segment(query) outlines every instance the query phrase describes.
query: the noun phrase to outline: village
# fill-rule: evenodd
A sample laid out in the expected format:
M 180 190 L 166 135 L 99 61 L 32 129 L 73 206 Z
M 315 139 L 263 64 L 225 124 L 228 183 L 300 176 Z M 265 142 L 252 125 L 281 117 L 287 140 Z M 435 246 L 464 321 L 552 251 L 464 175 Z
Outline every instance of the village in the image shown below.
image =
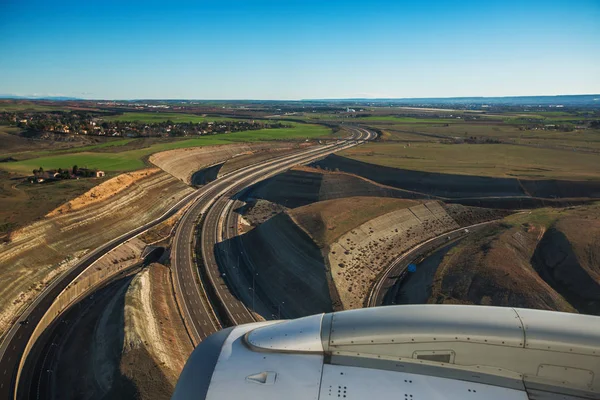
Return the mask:
M 33 175 L 28 177 L 27 181 L 31 183 L 37 183 L 39 184 L 68 179 L 93 178 L 102 178 L 105 176 L 105 172 L 97 169 L 79 168 L 76 164 L 70 169 L 57 168 L 59 169 L 44 170 L 42 166 L 32 171 Z
M 159 122 L 141 121 L 126 121 L 115 119 L 113 115 L 83 111 L 57 111 L 53 112 L 0 112 L 0 121 L 19 128 L 35 132 L 47 132 L 78 135 L 88 135 L 118 137 L 180 137 L 238 132 L 252 130 L 286 128 L 291 125 L 278 122 L 259 122 L 252 120 L 236 120 L 224 119 L 206 120 L 199 122 L 176 122 L 169 120 Z

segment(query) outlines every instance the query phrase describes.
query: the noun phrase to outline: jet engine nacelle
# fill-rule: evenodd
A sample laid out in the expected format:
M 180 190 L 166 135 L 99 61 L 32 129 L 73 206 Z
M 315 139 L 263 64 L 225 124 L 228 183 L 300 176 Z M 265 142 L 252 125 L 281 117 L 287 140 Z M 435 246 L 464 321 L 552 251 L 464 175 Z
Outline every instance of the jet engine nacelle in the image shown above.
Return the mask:
M 181 375 L 174 394 L 173 400 L 204 399 L 310 400 L 341 399 L 472 399 L 503 400 L 538 398 L 583 399 L 600 399 L 600 317 L 535 310 L 477 306 L 431 305 L 411 305 L 371 308 L 316 315 L 294 320 L 263 322 L 228 328 L 207 338 L 194 350 Z

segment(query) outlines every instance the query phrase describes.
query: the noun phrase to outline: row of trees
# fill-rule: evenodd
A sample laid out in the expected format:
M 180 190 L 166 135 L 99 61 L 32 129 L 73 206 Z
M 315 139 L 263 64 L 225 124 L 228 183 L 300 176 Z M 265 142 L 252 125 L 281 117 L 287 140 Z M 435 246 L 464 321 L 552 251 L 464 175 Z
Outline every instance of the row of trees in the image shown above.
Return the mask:
M 52 177 L 59 179 L 69 179 L 73 176 L 88 177 L 95 177 L 95 171 L 87 168 L 81 169 L 76 165 L 74 165 L 71 170 L 59 168 L 55 171 L 48 171 L 54 174 L 59 174 Z M 34 177 L 41 177 L 45 176 L 45 171 L 41 166 L 37 169 L 33 169 L 33 173 Z

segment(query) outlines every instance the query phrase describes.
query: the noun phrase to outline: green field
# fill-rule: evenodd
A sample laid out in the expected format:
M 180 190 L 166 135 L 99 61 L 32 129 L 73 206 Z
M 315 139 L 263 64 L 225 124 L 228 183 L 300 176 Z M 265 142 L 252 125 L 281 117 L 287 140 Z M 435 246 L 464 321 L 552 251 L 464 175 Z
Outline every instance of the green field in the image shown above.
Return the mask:
M 600 179 L 600 154 L 588 153 L 576 153 L 571 151 L 499 144 L 452 144 L 430 143 L 414 143 L 409 147 L 399 143 L 373 143 L 347 150 L 339 154 L 361 161 L 391 167 L 430 172 L 497 177 L 548 178 L 576 180 Z
M 104 117 L 102 119 L 109 121 L 134 122 L 157 123 L 169 121 L 183 123 L 185 122 L 198 123 L 210 121 L 214 121 L 235 120 L 230 118 L 214 117 L 205 117 L 193 114 L 162 112 L 158 112 L 154 113 L 150 112 L 126 112 L 120 115 Z
M 245 142 L 302 138 L 315 138 L 327 136 L 331 134 L 330 128 L 314 125 L 294 124 L 293 128 L 273 129 L 267 129 L 206 136 L 155 144 L 145 148 L 120 152 L 104 153 L 89 151 L 98 148 L 93 146 L 109 146 L 108 142 L 100 145 L 89 146 L 87 151 L 80 151 L 84 148 L 76 149 L 78 153 L 66 153 L 43 156 L 20 161 L 0 164 L 0 168 L 14 172 L 30 174 L 33 169 L 41 166 L 45 169 L 64 168 L 76 165 L 80 167 L 97 168 L 108 172 L 119 171 L 129 171 L 142 168 L 146 165 L 143 161 L 145 157 L 157 152 L 180 148 L 214 145 L 227 144 L 234 142 Z M 115 146 L 115 141 L 109 144 Z M 123 139 L 124 141 L 136 139 Z

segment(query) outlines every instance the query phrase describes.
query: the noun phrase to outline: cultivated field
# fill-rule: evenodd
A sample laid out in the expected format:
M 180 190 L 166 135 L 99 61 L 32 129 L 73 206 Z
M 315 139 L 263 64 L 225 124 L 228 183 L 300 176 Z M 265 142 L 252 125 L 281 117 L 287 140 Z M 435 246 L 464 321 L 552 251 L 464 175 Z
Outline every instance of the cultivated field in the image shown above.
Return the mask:
M 74 165 L 81 167 L 95 168 L 107 171 L 130 171 L 145 167 L 144 158 L 152 154 L 163 151 L 182 148 L 228 144 L 235 142 L 247 142 L 298 139 L 312 139 L 331 135 L 331 130 L 322 126 L 314 125 L 295 124 L 293 128 L 267 129 L 206 136 L 154 144 L 146 148 L 110 153 L 106 152 L 84 151 L 77 153 L 71 153 L 43 156 L 10 163 L 0 163 L 0 169 L 18 173 L 31 174 L 32 169 L 42 166 L 44 169 L 63 168 L 68 168 Z M 127 144 L 122 142 L 121 145 Z

